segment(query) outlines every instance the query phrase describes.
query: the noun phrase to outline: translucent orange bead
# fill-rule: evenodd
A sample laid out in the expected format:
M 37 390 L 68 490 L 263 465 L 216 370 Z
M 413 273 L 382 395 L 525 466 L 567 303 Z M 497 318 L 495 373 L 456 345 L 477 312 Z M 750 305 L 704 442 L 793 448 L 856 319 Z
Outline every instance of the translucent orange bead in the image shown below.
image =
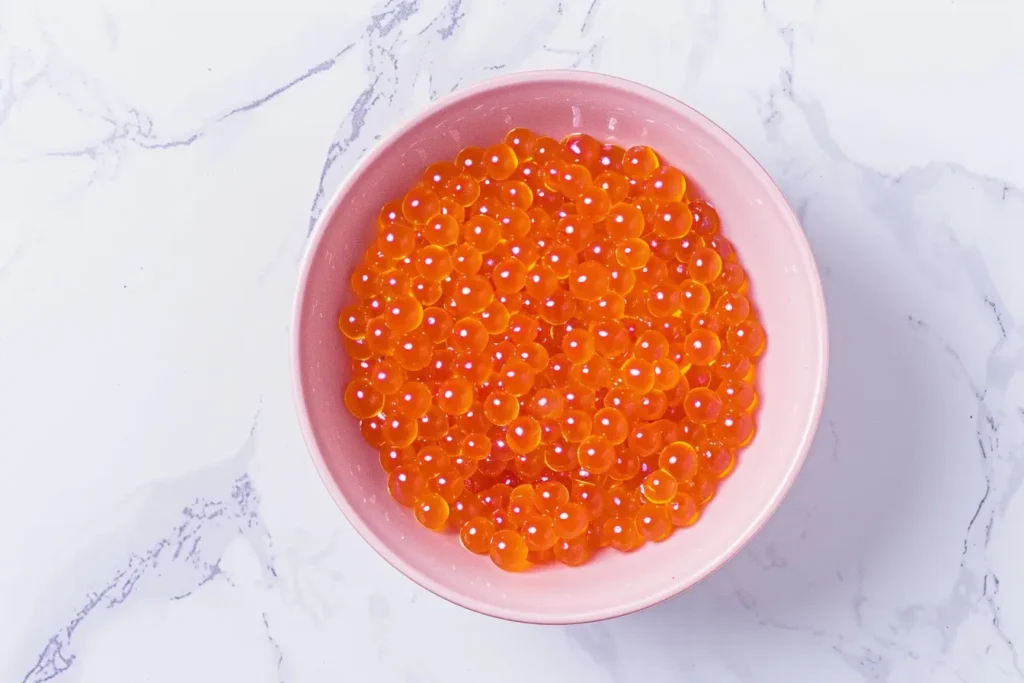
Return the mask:
M 501 238 L 501 228 L 494 218 L 481 214 L 470 218 L 464 223 L 462 231 L 463 237 L 468 244 L 482 253 L 492 250 L 499 242 Z
M 479 181 L 485 177 L 486 173 L 484 165 L 484 150 L 478 147 L 469 146 L 461 150 L 456 157 L 455 164 L 459 171 Z
M 601 297 L 609 291 L 610 279 L 607 267 L 600 263 L 593 261 L 589 261 L 580 264 L 574 269 L 568 280 L 570 290 L 573 296 L 583 301 L 593 301 Z
M 566 472 L 578 468 L 578 446 L 575 444 L 570 444 L 559 439 L 556 439 L 544 447 L 544 454 L 545 464 L 552 470 L 556 472 Z
M 576 409 L 566 411 L 561 420 L 562 433 L 565 440 L 571 443 L 580 443 L 590 435 L 592 431 L 593 423 L 592 417 L 586 412 Z
M 439 439 L 447 433 L 450 424 L 447 415 L 436 405 L 432 405 L 425 414 L 416 421 L 418 428 L 418 434 L 420 438 L 429 440 L 434 439 Z
M 565 485 L 558 481 L 551 480 L 540 483 L 535 486 L 535 492 L 536 494 L 535 503 L 538 509 L 544 514 L 549 516 L 554 515 L 555 511 L 570 500 L 570 495 L 568 490 Z
M 458 170 L 456 166 L 450 162 L 443 161 L 430 164 L 425 170 L 422 177 L 423 182 L 431 189 L 438 193 L 443 189 L 447 182 L 458 174 Z
M 602 188 L 596 184 L 585 188 L 575 200 L 576 211 L 582 216 L 594 222 L 603 220 L 607 217 L 612 205 L 612 201 L 607 192 Z
M 726 326 L 735 326 L 747 319 L 750 313 L 750 304 L 746 297 L 741 295 L 727 292 L 720 297 L 714 306 L 719 318 Z
M 416 233 L 413 227 L 403 223 L 398 223 L 382 230 L 378 238 L 377 245 L 381 254 L 390 259 L 395 260 L 404 258 L 412 253 L 416 245 Z
M 608 518 L 603 524 L 602 533 L 605 543 L 611 547 L 622 552 L 628 552 L 638 546 L 641 539 L 633 517 L 617 517 Z
M 371 349 L 367 343 L 365 337 L 358 339 L 352 339 L 346 338 L 344 341 L 346 350 L 351 358 L 358 361 L 368 359 L 374 356 L 375 352 Z
M 683 402 L 684 411 L 688 418 L 698 423 L 707 424 L 715 422 L 718 418 L 722 411 L 723 405 L 722 399 L 713 391 L 705 387 L 699 387 L 690 390 Z
M 422 233 L 427 241 L 432 244 L 441 247 L 446 247 L 456 244 L 459 234 L 459 223 L 451 215 L 437 214 L 430 219 L 422 229 Z
M 403 368 L 408 371 L 416 371 L 424 369 L 431 363 L 433 355 L 432 343 L 423 330 L 417 329 L 403 336 L 395 343 L 393 349 L 394 357 Z
M 726 407 L 717 421 L 711 429 L 711 433 L 714 438 L 731 448 L 743 446 L 751 439 L 754 433 L 754 422 L 752 416 L 747 412 L 729 407 Z
M 540 136 L 536 138 L 534 146 L 534 160 L 543 165 L 556 158 L 565 158 L 566 156 L 563 149 L 559 143 L 551 137 L 545 136 Z
M 654 330 L 647 330 L 640 334 L 633 346 L 633 353 L 636 358 L 652 363 L 656 361 L 667 357 L 669 353 L 669 342 L 662 333 Z
M 585 534 L 578 537 L 569 539 L 563 537 L 557 541 L 553 548 L 553 553 L 556 560 L 563 564 L 572 567 L 584 565 L 590 559 L 591 551 L 587 543 Z
M 592 177 L 588 169 L 583 165 L 574 163 L 569 165 L 562 172 L 556 189 L 563 194 L 570 200 L 576 200 L 583 192 L 587 187 L 592 185 Z
M 470 432 L 462 441 L 462 452 L 468 456 L 473 460 L 482 460 L 490 455 L 490 440 L 487 435 L 479 432 Z
M 750 357 L 758 356 L 763 352 L 766 340 L 763 328 L 755 319 L 747 319 L 739 324 L 729 327 L 726 334 L 726 341 L 729 349 Z
M 678 482 L 670 473 L 662 469 L 657 469 L 649 474 L 644 480 L 642 484 L 642 492 L 645 498 L 651 503 L 660 504 L 668 503 L 675 496 L 678 489 Z
M 442 281 L 450 275 L 454 266 L 449 252 L 440 246 L 430 245 L 417 251 L 414 261 L 417 272 L 423 277 L 432 281 Z
M 522 162 L 532 159 L 538 138 L 533 132 L 525 128 L 520 127 L 510 130 L 506 135 L 504 141 L 513 151 L 518 159 Z
M 484 414 L 493 424 L 502 426 L 507 425 L 518 416 L 520 407 L 517 397 L 506 391 L 494 391 L 484 401 L 484 406 L 483 410 Z
M 694 365 L 709 365 L 717 358 L 721 350 L 721 342 L 718 335 L 707 329 L 699 328 L 689 333 L 684 342 L 687 352 L 687 360 Z
M 489 304 L 478 314 L 478 318 L 490 336 L 503 333 L 507 329 L 510 319 L 510 315 L 507 308 L 501 303 L 495 300 Z
M 651 288 L 648 293 L 646 301 L 648 310 L 651 315 L 658 317 L 668 317 L 674 315 L 682 307 L 683 293 L 680 287 L 668 281 L 662 281 Z
M 631 389 L 640 394 L 645 394 L 653 389 L 655 378 L 652 364 L 638 358 L 630 358 L 622 365 L 621 372 L 621 377 L 624 384 Z
M 556 389 L 539 389 L 534 394 L 530 404 L 530 412 L 540 419 L 550 419 L 560 417 L 565 408 L 564 398 Z
M 436 190 L 442 198 L 448 198 L 452 200 L 459 206 L 464 207 L 468 207 L 472 205 L 479 199 L 481 192 L 480 185 L 477 180 L 466 174 L 461 173 L 451 177 L 446 180 L 444 185 Z
M 563 352 L 570 362 L 577 364 L 586 362 L 594 355 L 595 351 L 594 338 L 588 330 L 581 328 L 576 328 L 568 333 L 562 340 L 562 348 Z
M 424 527 L 433 530 L 441 530 L 447 521 L 449 513 L 449 506 L 442 496 L 433 492 L 428 492 L 416 499 L 413 506 L 416 518 Z
M 437 303 L 443 294 L 443 290 L 440 282 L 429 280 L 420 276 L 418 276 L 411 281 L 411 288 L 412 296 L 421 306 L 429 306 Z
M 694 315 L 707 311 L 710 304 L 710 293 L 705 285 L 691 280 L 686 280 L 680 285 L 679 290 L 681 295 L 679 307 L 685 314 Z
M 605 221 L 605 227 L 609 235 L 613 240 L 618 241 L 640 237 L 644 230 L 645 222 L 643 214 L 635 205 L 621 202 L 612 206 Z
M 379 452 L 379 461 L 383 469 L 388 473 L 392 472 L 397 466 L 410 463 L 415 454 L 412 448 L 406 447 L 404 448 L 382 448 Z
M 690 526 L 695 523 L 699 516 L 700 509 L 696 501 L 690 493 L 683 491 L 679 491 L 673 499 L 666 506 L 671 523 L 676 527 L 683 527 Z
M 653 173 L 653 171 L 659 167 L 660 163 L 656 154 L 650 147 L 639 145 L 630 148 L 625 151 L 622 162 L 624 174 L 628 177 L 637 180 L 643 180 Z
M 539 315 L 542 320 L 552 325 L 562 325 L 572 318 L 576 310 L 576 303 L 569 291 L 562 289 L 557 289 L 541 302 L 540 306 Z
M 507 433 L 507 440 L 510 448 L 517 453 L 531 453 L 540 445 L 541 433 L 539 424 L 534 418 L 520 416 L 509 423 Z
M 676 168 L 669 166 L 661 166 L 650 173 L 644 182 L 643 194 L 660 204 L 664 204 L 682 201 L 686 191 L 686 180 L 683 174 Z
M 727 349 L 720 354 L 715 363 L 711 368 L 715 375 L 724 380 L 733 380 L 742 381 L 746 380 L 751 373 L 753 366 L 749 358 L 736 352 Z
M 626 178 L 622 175 L 614 171 L 604 170 L 594 178 L 594 185 L 601 188 L 606 192 L 612 205 L 620 204 L 626 197 L 629 190 L 629 184 Z M 609 214 L 612 208 L 609 207 Z
M 438 386 L 437 403 L 439 408 L 449 415 L 461 415 L 466 413 L 473 403 L 474 395 L 473 385 L 465 379 L 457 377 L 448 380 Z
M 688 272 L 691 279 L 702 284 L 707 284 L 713 281 L 721 274 L 723 266 L 723 262 L 719 254 L 713 249 L 706 247 L 702 247 L 695 250 L 691 256 L 688 265 Z
M 510 146 L 504 143 L 500 143 L 487 148 L 484 154 L 484 167 L 487 174 L 496 180 L 505 180 L 512 176 L 518 165 L 518 160 L 516 154 Z
M 527 484 L 530 490 L 530 495 L 515 495 L 515 492 L 521 488 L 517 486 L 510 497 L 507 512 L 509 521 L 517 527 L 522 529 L 536 512 L 534 505 L 534 497 L 532 486 Z M 517 467 L 519 462 L 517 458 Z
M 756 399 L 756 394 L 753 385 L 742 380 L 727 379 L 722 381 L 717 390 L 717 392 L 727 406 L 743 411 L 750 410 L 755 403 Z
M 624 482 L 632 479 L 640 473 L 643 464 L 637 454 L 627 448 L 618 448 L 615 454 L 615 462 L 609 470 L 607 474 L 610 479 L 615 482 Z
M 661 447 L 661 433 L 649 423 L 638 422 L 633 425 L 627 441 L 628 448 L 642 458 L 652 455 Z
M 565 387 L 564 392 L 566 403 L 568 409 L 582 411 L 590 415 L 596 407 L 596 395 L 594 391 L 589 388 L 574 381 L 570 381 L 570 383 Z
M 440 212 L 440 199 L 435 191 L 426 186 L 414 186 L 407 192 L 402 201 L 402 214 L 405 220 L 414 225 L 425 225 L 429 219 Z
M 525 290 L 530 296 L 542 299 L 547 297 L 557 290 L 559 285 L 557 277 L 551 269 L 544 265 L 538 264 L 533 267 L 527 274 L 525 284 Z
M 474 354 L 479 354 L 483 352 L 489 341 L 489 335 L 482 322 L 476 318 L 462 318 L 455 323 L 450 338 L 451 345 L 456 351 Z
M 613 445 L 622 444 L 626 439 L 629 432 L 629 424 L 626 415 L 616 407 L 603 407 L 594 414 L 592 434 L 605 438 Z M 607 394 L 605 398 L 607 405 Z M 622 390 L 612 390 L 621 392 Z
M 470 519 L 463 524 L 460 530 L 460 540 L 466 549 L 476 554 L 487 554 L 490 549 L 491 540 L 496 531 L 494 523 L 489 518 L 478 516 Z
M 731 472 L 735 464 L 735 454 L 731 447 L 716 439 L 708 439 L 698 444 L 697 449 L 699 464 L 699 474 L 694 476 L 693 488 L 701 484 L 701 475 L 715 479 L 722 479 Z M 703 498 L 698 492 L 698 500 Z
M 360 432 L 366 442 L 373 448 L 379 449 L 389 445 L 385 441 L 383 432 L 384 420 L 379 416 L 376 417 L 360 420 Z
M 696 475 L 698 468 L 698 458 L 696 450 L 691 444 L 681 441 L 676 441 L 665 446 L 658 457 L 658 467 L 668 472 L 679 482 L 690 481 Z
M 658 542 L 664 540 L 672 534 L 674 527 L 670 518 L 668 510 L 665 506 L 647 503 L 641 506 L 635 517 L 636 524 L 639 532 L 647 541 Z
M 338 326 L 343 335 L 347 338 L 352 339 L 362 339 L 365 335 L 368 318 L 366 311 L 360 305 L 352 305 L 343 309 L 339 315 L 338 322 Z
M 517 397 L 527 394 L 532 388 L 535 374 L 532 368 L 522 360 L 512 359 L 504 364 L 497 374 L 499 385 L 503 391 Z
M 640 407 L 638 413 L 638 417 L 643 420 L 652 422 L 658 420 L 664 416 L 668 407 L 668 400 L 664 392 L 655 389 L 641 397 Z
M 620 322 L 616 320 L 605 320 L 594 323 L 589 329 L 594 339 L 595 348 L 598 353 L 608 358 L 616 358 L 627 352 L 631 344 L 629 334 Z
M 575 365 L 571 373 L 571 378 L 587 389 L 597 391 L 610 385 L 612 378 L 612 370 L 610 362 L 602 356 L 595 355 L 586 362 Z
M 418 328 L 422 320 L 422 306 L 416 299 L 410 296 L 397 297 L 388 303 L 385 312 L 385 322 L 394 335 L 401 335 Z
M 527 342 L 522 344 L 517 345 L 514 352 L 515 357 L 525 363 L 536 373 L 543 371 L 547 366 L 550 360 L 550 356 L 546 348 L 541 344 L 534 342 Z
M 406 417 L 396 415 L 386 418 L 383 425 L 383 438 L 385 443 L 391 446 L 400 448 L 411 445 L 416 439 L 418 432 L 418 420 Z
M 553 530 L 560 539 L 573 539 L 581 536 L 586 532 L 589 522 L 589 515 L 586 508 L 581 503 L 567 502 L 557 507 L 553 516 Z
M 554 546 L 558 538 L 554 530 L 554 524 L 551 518 L 543 515 L 531 514 L 526 519 L 521 529 L 527 548 L 532 551 L 541 551 L 550 549 Z
M 493 290 L 489 281 L 481 275 L 471 275 L 460 278 L 455 284 L 454 291 L 452 297 L 460 311 L 468 313 L 477 313 L 484 309 L 494 298 Z
M 368 298 L 376 294 L 377 290 L 379 277 L 378 273 L 366 266 L 361 264 L 354 269 L 350 279 L 351 286 L 354 293 L 361 298 Z
M 584 133 L 574 133 L 565 137 L 562 142 L 563 147 L 575 163 L 590 167 L 597 165 L 602 151 L 602 147 L 601 143 L 591 136 Z
M 405 221 L 402 215 L 402 200 L 391 200 L 384 205 L 378 215 L 378 227 L 382 230 L 391 226 Z
M 536 319 L 524 313 L 517 313 L 511 316 L 508 329 L 506 333 L 506 338 L 515 345 L 531 342 L 536 338 L 539 332 L 539 325 Z
M 396 393 L 405 381 L 405 373 L 398 363 L 390 359 L 386 358 L 379 361 L 372 366 L 368 374 L 367 378 L 376 390 L 382 394 L 387 395 Z
M 713 206 L 704 200 L 697 199 L 691 201 L 689 205 L 693 218 L 693 228 L 696 233 L 702 236 L 709 237 L 718 233 L 720 226 L 719 216 Z
M 741 265 L 733 262 L 728 262 L 723 265 L 723 269 L 716 283 L 725 289 L 730 292 L 737 293 L 742 290 L 746 282 L 746 275 Z
M 440 201 L 440 215 L 450 216 L 458 222 L 462 222 L 465 217 L 465 208 L 459 205 L 455 200 L 450 197 L 442 197 Z
M 702 328 L 707 329 L 717 334 L 722 332 L 724 328 L 720 317 L 715 311 L 707 311 L 691 316 L 689 325 L 691 329 L 695 329 Z
M 621 265 L 631 270 L 635 270 L 645 267 L 651 256 L 651 248 L 645 240 L 638 238 L 627 238 L 618 244 L 615 249 L 615 254 L 617 262 Z
M 578 459 L 580 466 L 595 474 L 601 474 L 607 472 L 615 462 L 615 449 L 609 440 L 602 436 L 591 435 L 579 443 Z
M 480 251 L 465 242 L 455 247 L 452 252 L 452 258 L 455 271 L 466 276 L 472 276 L 478 273 L 481 267 L 483 261 L 483 257 Z
M 550 246 L 544 251 L 543 258 L 544 263 L 558 279 L 563 279 L 567 278 L 578 263 L 577 251 L 564 244 L 556 244 Z
M 532 207 L 533 201 L 533 191 L 527 183 L 519 180 L 507 180 L 499 184 L 499 196 L 509 207 L 524 212 Z M 525 231 L 517 231 L 513 234 L 522 235 L 529 231 L 529 217 L 527 216 L 527 225 Z
M 426 479 L 420 471 L 413 466 L 400 464 L 391 471 L 388 477 L 388 489 L 391 496 L 400 504 L 411 507 L 419 496 L 426 491 Z
M 410 277 L 405 273 L 396 270 L 385 274 L 381 279 L 379 287 L 380 289 L 379 293 L 383 295 L 386 300 L 391 300 L 395 298 L 409 295 Z
M 349 383 L 346 389 L 344 398 L 346 406 L 353 416 L 360 419 L 366 419 L 377 415 L 383 406 L 384 400 L 384 394 L 373 385 L 370 380 L 363 378 L 358 378 Z
M 566 245 L 577 252 L 581 251 L 586 248 L 593 238 L 595 233 L 593 222 L 584 216 L 577 214 L 569 214 L 559 219 L 555 227 L 555 238 L 556 242 Z
M 524 537 L 517 532 L 509 529 L 504 529 L 495 532 L 492 537 L 489 550 L 489 555 L 496 566 L 507 571 L 518 571 L 524 569 L 528 566 L 527 558 L 529 551 Z
M 654 217 L 653 229 L 655 234 L 666 239 L 678 239 L 684 237 L 692 228 L 692 215 L 686 205 L 680 202 L 674 202 L 666 204 L 659 205 Z

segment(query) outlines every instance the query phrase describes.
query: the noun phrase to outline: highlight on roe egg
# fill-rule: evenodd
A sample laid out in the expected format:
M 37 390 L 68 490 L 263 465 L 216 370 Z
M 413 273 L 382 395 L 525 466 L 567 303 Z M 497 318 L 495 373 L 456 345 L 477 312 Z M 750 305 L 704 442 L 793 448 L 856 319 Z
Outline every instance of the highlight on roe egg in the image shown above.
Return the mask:
M 757 367 L 767 343 L 739 254 L 723 234 L 719 209 L 697 192 L 685 173 L 648 146 L 606 143 L 579 131 L 560 140 L 520 127 L 491 144 L 464 148 L 453 159 L 427 164 L 418 182 L 384 205 L 374 221 L 372 243 L 349 279 L 353 299 L 338 313 L 338 331 L 351 361 L 351 377 L 342 388 L 344 403 L 386 474 L 388 492 L 427 529 L 457 533 L 464 548 L 511 572 L 551 563 L 577 567 L 606 552 L 630 552 L 695 523 L 756 435 Z

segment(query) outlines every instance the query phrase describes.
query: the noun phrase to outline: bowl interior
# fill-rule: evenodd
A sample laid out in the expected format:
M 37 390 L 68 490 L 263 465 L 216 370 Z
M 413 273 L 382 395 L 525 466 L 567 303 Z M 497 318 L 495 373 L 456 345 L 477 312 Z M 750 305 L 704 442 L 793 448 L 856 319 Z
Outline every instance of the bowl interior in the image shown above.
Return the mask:
M 354 526 L 387 560 L 428 589 L 469 608 L 502 617 L 535 622 L 583 621 L 617 615 L 657 602 L 689 586 L 723 563 L 763 524 L 789 486 L 806 453 L 821 408 L 827 347 L 824 311 L 818 274 L 800 228 L 781 194 L 758 164 L 731 138 L 700 115 L 672 99 L 634 84 L 590 74 L 552 72 L 520 75 L 476 87 L 436 105 L 385 142 L 361 164 L 326 211 L 307 258 L 296 311 L 296 353 L 299 411 L 314 457 L 331 492 Z M 550 566 L 519 574 L 507 574 L 461 548 L 455 534 L 436 534 L 420 528 L 410 513 L 390 499 L 376 452 L 362 441 L 357 423 L 345 410 L 341 395 L 348 376 L 348 363 L 335 322 L 339 309 L 350 301 L 348 277 L 373 237 L 376 215 L 384 202 L 400 195 L 431 161 L 453 158 L 463 146 L 492 144 L 517 125 L 559 138 L 576 130 L 623 145 L 648 144 L 686 173 L 694 192 L 712 201 L 720 213 L 724 234 L 733 242 L 752 281 L 752 296 L 770 340 L 759 369 L 758 434 L 699 522 L 659 544 L 647 544 L 639 553 L 623 554 L 607 551 L 581 568 Z

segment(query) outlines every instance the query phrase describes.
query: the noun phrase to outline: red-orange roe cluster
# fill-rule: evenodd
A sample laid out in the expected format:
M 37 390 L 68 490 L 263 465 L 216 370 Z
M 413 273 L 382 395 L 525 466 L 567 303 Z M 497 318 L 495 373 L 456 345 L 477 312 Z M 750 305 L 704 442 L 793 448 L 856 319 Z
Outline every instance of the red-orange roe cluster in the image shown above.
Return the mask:
M 577 133 L 559 141 L 518 128 L 490 148 L 467 147 L 451 162 L 432 163 L 403 197 L 387 203 L 379 214 L 375 240 L 350 278 L 357 302 L 342 310 L 338 323 L 352 362 L 352 378 L 343 396 L 366 441 L 379 451 L 391 495 L 429 529 L 456 531 L 469 552 L 488 555 L 501 569 L 516 570 L 554 561 L 579 566 L 606 545 L 625 553 L 694 523 L 755 433 L 755 367 L 767 339 L 747 296 L 747 278 L 711 204 L 688 194 L 686 177 L 646 146 L 620 147 Z

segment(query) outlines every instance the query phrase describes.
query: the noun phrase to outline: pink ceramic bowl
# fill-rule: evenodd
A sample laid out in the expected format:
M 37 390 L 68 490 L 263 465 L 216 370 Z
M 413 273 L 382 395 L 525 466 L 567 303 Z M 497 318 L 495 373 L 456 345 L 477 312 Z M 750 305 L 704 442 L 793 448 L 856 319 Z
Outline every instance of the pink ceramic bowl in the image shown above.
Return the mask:
M 302 430 L 322 479 L 342 511 L 366 541 L 391 564 L 425 588 L 453 602 L 479 612 L 527 623 L 574 623 L 610 618 L 650 606 L 690 587 L 732 557 L 768 519 L 790 487 L 806 455 L 820 415 L 826 383 L 827 333 L 825 306 L 817 268 L 797 219 L 771 178 L 737 142 L 705 117 L 673 98 L 634 83 L 592 73 L 551 71 L 517 74 L 484 82 L 437 101 L 384 141 L 359 164 L 333 198 L 316 227 L 300 277 L 293 326 L 295 390 Z M 624 145 L 647 143 L 686 173 L 693 188 L 718 208 L 726 236 L 733 241 L 752 282 L 752 294 L 770 341 L 759 370 L 758 434 L 697 524 L 629 555 L 605 550 L 583 567 L 546 566 L 515 574 L 499 571 L 488 559 L 463 550 L 456 535 L 427 532 L 388 495 L 376 452 L 362 441 L 356 420 L 346 413 L 341 394 L 350 372 L 335 318 L 349 299 L 349 275 L 374 236 L 375 219 L 381 206 L 413 183 L 428 162 L 452 159 L 463 146 L 493 144 L 518 125 L 558 138 L 577 130 Z

